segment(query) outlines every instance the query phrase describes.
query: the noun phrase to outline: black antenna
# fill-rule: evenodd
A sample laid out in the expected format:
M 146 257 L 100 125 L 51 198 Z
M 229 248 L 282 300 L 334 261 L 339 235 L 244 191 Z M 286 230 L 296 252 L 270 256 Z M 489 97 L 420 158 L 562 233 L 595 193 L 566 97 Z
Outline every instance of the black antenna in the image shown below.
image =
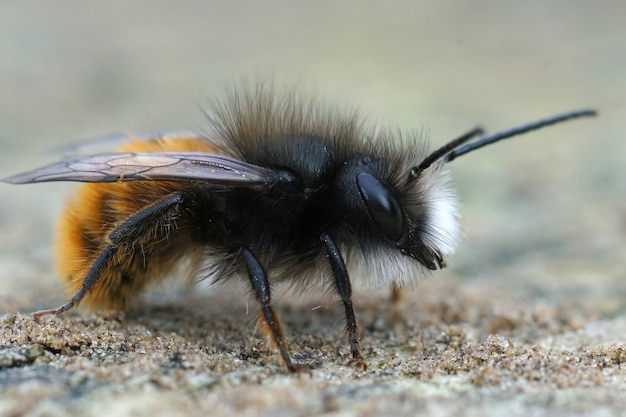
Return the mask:
M 489 145 L 498 141 L 522 134 L 545 127 L 573 119 L 584 117 L 593 117 L 597 115 L 597 111 L 589 109 L 584 109 L 565 113 L 544 119 L 521 126 L 486 137 L 453 150 L 445 156 L 445 162 L 450 162 L 458 157 L 477 149 Z
M 435 162 L 448 154 L 453 150 L 457 148 L 473 138 L 481 135 L 485 132 L 480 128 L 475 128 L 458 138 L 449 142 L 433 152 L 427 157 L 417 166 L 412 168 L 410 172 L 412 178 L 417 178 L 421 173 Z

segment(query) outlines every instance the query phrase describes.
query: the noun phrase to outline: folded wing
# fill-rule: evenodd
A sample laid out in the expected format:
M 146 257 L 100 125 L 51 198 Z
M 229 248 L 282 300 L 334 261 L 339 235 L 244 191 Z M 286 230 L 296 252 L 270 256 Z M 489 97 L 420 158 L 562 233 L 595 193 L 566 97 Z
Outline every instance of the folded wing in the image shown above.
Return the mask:
M 157 152 L 153 153 L 115 153 L 84 156 L 50 165 L 1 180 L 8 183 L 21 184 L 56 181 L 109 182 L 147 180 L 186 181 L 200 181 L 209 186 L 230 188 L 234 187 L 260 189 L 266 189 L 274 171 L 221 155 L 201 152 Z

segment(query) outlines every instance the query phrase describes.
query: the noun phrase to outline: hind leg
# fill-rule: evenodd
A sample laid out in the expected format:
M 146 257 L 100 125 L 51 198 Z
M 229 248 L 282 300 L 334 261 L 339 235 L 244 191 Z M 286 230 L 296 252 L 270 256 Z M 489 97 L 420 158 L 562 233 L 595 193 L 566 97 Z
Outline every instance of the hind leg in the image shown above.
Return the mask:
M 56 309 L 42 310 L 34 313 L 34 318 L 38 319 L 42 316 L 52 314 L 61 314 L 79 305 L 86 295 L 98 285 L 100 279 L 120 248 L 131 246 L 164 217 L 175 207 L 182 203 L 183 197 L 181 193 L 172 194 L 150 206 L 133 215 L 108 234 L 106 240 L 108 244 L 100 253 L 82 282 L 80 290 L 76 291 L 68 302 Z

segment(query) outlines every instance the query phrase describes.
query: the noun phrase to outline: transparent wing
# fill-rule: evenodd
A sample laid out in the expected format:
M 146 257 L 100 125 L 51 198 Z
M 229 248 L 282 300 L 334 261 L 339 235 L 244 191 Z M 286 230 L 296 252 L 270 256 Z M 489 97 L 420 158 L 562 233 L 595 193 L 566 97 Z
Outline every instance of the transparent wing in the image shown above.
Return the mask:
M 208 135 L 186 130 L 163 130 L 159 131 L 152 131 L 121 133 L 116 133 L 84 140 L 53 148 L 46 153 L 55 154 L 64 154 L 91 153 L 107 151 L 134 140 L 143 141 L 150 141 L 162 139 L 205 139 Z
M 221 155 L 201 152 L 160 152 L 156 153 L 116 153 L 85 156 L 53 164 L 4 179 L 2 181 L 15 184 L 22 184 L 56 181 L 106 182 L 149 180 L 190 181 L 201 181 L 216 187 L 235 187 L 263 189 L 268 187 L 274 171 Z

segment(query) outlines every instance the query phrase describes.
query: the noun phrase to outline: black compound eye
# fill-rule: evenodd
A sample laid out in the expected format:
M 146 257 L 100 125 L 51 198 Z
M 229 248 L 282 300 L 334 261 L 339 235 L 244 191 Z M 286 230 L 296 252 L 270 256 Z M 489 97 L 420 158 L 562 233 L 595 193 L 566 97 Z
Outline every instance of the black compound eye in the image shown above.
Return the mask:
M 396 198 L 386 186 L 380 181 L 368 173 L 359 173 L 356 178 L 357 184 L 361 195 L 370 215 L 382 230 L 391 238 L 396 242 L 400 242 L 403 238 L 405 234 L 405 222 L 403 212 Z

